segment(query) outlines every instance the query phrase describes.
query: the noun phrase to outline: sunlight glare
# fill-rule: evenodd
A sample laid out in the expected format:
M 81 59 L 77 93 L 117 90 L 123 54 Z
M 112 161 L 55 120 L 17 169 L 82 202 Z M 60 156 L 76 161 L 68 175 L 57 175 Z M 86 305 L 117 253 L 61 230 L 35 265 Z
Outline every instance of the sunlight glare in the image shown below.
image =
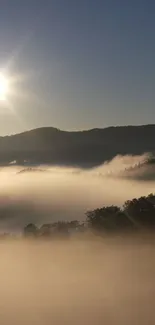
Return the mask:
M 0 100 L 2 101 L 7 99 L 7 95 L 9 90 L 9 81 L 4 75 L 0 74 Z

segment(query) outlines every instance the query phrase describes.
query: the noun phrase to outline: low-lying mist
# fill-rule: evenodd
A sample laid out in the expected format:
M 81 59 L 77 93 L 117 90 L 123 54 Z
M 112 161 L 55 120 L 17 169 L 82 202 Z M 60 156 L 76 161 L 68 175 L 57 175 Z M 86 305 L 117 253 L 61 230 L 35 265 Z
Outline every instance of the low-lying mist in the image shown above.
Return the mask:
M 155 291 L 155 241 L 153 234 L 137 234 L 117 236 L 100 238 L 91 234 L 78 238 L 73 236 L 70 240 L 56 240 L 52 241 L 23 239 L 16 237 L 0 240 L 1 267 L 0 272 L 0 323 L 4 325 L 52 325 L 69 325 L 73 324 L 90 325 L 118 325 L 142 325 L 155 323 L 154 307 Z M 135 163 L 135 157 L 116 157 L 111 163 L 89 170 L 46 166 L 35 168 L 9 167 L 1 169 L 0 196 L 0 229 L 19 229 L 29 222 L 35 222 L 37 225 L 58 220 L 86 219 L 84 213 L 88 210 L 105 205 L 117 204 L 122 205 L 125 200 L 154 192 L 155 181 L 142 181 L 136 180 L 136 174 L 133 170 L 131 179 L 119 172 Z M 138 157 L 141 162 L 145 157 Z M 111 175 L 111 166 L 114 171 Z
M 153 325 L 155 321 L 154 307 L 155 293 L 155 246 L 142 241 L 140 245 L 137 240 L 132 243 L 132 238 L 127 243 L 124 238 L 121 242 L 117 239 L 91 242 L 87 241 L 47 242 L 26 242 L 22 241 L 10 242 L 5 241 L 0 243 L 1 266 L 0 287 L 0 323 L 4 325 L 65 325 L 77 324 L 86 325 L 118 325 Z
M 74 168 L 58 167 L 45 166 L 30 169 L 25 167 L 8 167 L 0 169 L 0 207 L 7 206 L 15 208 L 8 214 L 0 212 L 0 226 L 4 229 L 9 227 L 16 228 L 20 227 L 30 222 L 34 222 L 37 224 L 41 224 L 58 220 L 73 220 L 77 219 L 82 221 L 85 220 L 85 211 L 106 205 L 121 205 L 127 200 L 154 192 L 155 186 L 155 181 L 142 181 L 136 180 L 136 174 L 132 173 L 132 179 L 122 176 L 124 175 L 119 172 L 137 163 L 142 163 L 147 157 L 147 155 L 133 157 L 129 156 L 122 157 L 118 156 L 112 161 L 101 166 L 90 170 L 82 170 Z M 111 171 L 115 173 L 109 177 Z

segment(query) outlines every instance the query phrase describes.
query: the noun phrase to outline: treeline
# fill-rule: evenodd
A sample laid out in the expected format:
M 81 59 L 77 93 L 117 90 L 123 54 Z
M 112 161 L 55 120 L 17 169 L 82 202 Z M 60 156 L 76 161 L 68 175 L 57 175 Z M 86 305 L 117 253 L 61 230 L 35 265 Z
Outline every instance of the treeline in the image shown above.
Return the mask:
M 69 238 L 71 234 L 80 233 L 84 233 L 90 231 L 95 234 L 99 234 L 100 235 L 117 233 L 122 232 L 128 232 L 144 230 L 155 230 L 155 194 L 149 194 L 151 195 L 141 197 L 126 201 L 122 207 L 114 206 L 104 206 L 100 208 L 90 211 L 86 211 L 86 220 L 82 223 L 76 220 L 75 221 L 67 222 L 59 221 L 55 223 L 48 224 L 44 224 L 40 227 L 38 227 L 32 223 L 27 225 L 24 229 L 24 236 L 29 237 L 29 236 L 37 238 L 55 238 L 60 237 L 65 238 Z

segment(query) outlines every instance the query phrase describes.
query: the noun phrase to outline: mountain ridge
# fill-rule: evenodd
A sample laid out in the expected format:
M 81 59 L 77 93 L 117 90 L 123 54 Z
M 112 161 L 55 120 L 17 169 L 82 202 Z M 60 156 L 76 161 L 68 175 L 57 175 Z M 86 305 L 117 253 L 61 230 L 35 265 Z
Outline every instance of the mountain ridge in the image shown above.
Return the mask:
M 48 130 L 48 129 L 52 130 L 56 132 L 74 133 L 83 133 L 90 132 L 103 131 L 115 129 L 121 129 L 130 128 L 134 129 L 150 127 L 148 128 L 154 128 L 155 126 L 155 124 L 150 124 L 134 125 L 128 124 L 130 125 L 120 125 L 112 126 L 112 125 L 107 127 L 99 128 L 99 127 L 87 129 L 77 130 L 67 130 L 61 129 L 51 126 L 46 126 L 29 129 L 24 131 L 7 135 L 0 136 L 0 138 L 10 137 L 24 134 L 29 133 L 35 131 L 44 130 Z
M 51 164 L 84 167 L 92 167 L 97 166 L 113 158 L 117 155 L 124 155 L 128 154 L 133 155 L 140 155 L 147 152 L 154 154 L 155 150 L 155 124 L 150 124 L 146 125 L 142 125 L 134 126 L 130 125 L 126 126 L 112 126 L 105 128 L 96 128 L 88 130 L 78 131 L 66 131 L 51 127 L 46 127 L 38 128 L 12 135 L 0 137 L 0 164 L 8 164 L 12 161 L 16 160 L 18 164 L 22 164 L 24 160 L 29 161 L 36 164 L 45 163 Z

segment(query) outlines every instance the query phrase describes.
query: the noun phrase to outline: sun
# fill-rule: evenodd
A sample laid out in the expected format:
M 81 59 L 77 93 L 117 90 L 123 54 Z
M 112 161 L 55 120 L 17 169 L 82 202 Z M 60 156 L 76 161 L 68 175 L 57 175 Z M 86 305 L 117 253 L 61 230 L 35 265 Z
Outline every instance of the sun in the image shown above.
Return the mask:
M 7 97 L 9 90 L 9 81 L 7 77 L 5 75 L 1 74 L 0 75 L 0 99 L 1 101 L 5 101 L 7 98 Z

